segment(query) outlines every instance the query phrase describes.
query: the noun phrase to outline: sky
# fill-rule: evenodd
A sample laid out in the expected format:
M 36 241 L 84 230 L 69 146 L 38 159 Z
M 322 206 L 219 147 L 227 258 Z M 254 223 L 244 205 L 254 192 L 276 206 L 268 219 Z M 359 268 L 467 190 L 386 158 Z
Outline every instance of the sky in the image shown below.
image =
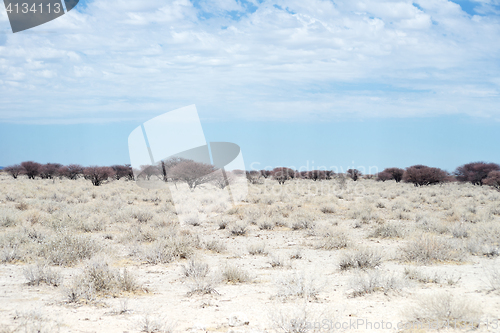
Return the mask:
M 475 161 L 500 162 L 500 0 L 450 1 L 444 0 L 392 1 L 350 0 L 341 1 L 189 0 L 152 1 L 134 0 L 85 0 L 64 16 L 40 26 L 13 34 L 4 7 L 0 7 L 0 167 L 27 160 L 92 165 L 129 164 L 127 137 L 133 129 L 153 117 L 195 103 L 208 141 L 227 141 L 239 144 L 248 169 L 291 165 L 298 169 L 324 167 L 335 169 L 402 167 L 420 163 L 453 171 L 460 164 Z

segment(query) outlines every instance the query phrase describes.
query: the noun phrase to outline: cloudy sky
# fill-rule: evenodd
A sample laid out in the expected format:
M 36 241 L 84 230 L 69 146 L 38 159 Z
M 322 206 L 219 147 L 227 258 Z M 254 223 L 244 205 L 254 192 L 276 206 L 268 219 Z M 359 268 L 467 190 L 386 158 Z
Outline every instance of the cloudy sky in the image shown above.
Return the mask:
M 500 0 L 450 1 L 445 0 L 385 1 L 359 0 L 289 0 L 179 0 L 171 1 L 115 0 L 81 0 L 76 8 L 61 18 L 29 30 L 13 34 L 4 7 L 0 11 L 0 165 L 16 163 L 26 159 L 97 164 L 128 163 L 127 137 L 132 129 L 156 115 L 191 104 L 196 104 L 209 141 L 232 141 L 242 146 L 247 164 L 300 166 L 315 160 L 317 165 L 408 166 L 412 163 L 425 163 L 449 169 L 474 160 L 500 161 Z

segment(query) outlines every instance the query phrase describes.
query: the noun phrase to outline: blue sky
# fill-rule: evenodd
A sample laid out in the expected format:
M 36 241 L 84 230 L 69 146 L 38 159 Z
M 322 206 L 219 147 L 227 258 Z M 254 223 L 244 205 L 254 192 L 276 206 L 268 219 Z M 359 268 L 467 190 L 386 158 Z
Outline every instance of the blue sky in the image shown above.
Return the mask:
M 146 2 L 139 0 L 85 0 L 67 15 L 41 26 L 12 35 L 4 8 L 0 8 L 0 165 L 8 165 L 30 159 L 42 162 L 80 163 L 85 165 L 128 163 L 127 136 L 134 128 L 152 117 L 183 106 L 196 103 L 208 141 L 229 141 L 241 145 L 246 165 L 313 167 L 402 167 L 420 163 L 452 170 L 460 164 L 480 160 L 500 162 L 500 97 L 500 0 L 452 1 L 443 0 L 389 1 L 356 0 L 348 1 L 183 0 Z

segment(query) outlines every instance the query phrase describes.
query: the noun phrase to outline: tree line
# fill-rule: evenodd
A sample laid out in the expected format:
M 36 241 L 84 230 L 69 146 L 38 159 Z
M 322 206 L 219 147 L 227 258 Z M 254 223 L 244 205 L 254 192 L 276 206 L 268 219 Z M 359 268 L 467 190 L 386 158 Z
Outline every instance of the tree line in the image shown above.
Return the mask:
M 266 179 L 272 179 L 282 184 L 291 179 L 308 179 L 314 181 L 329 180 L 335 177 L 348 177 L 354 181 L 361 178 L 372 179 L 383 182 L 393 180 L 398 183 L 403 182 L 412 183 L 416 186 L 424 186 L 454 181 L 465 182 L 480 186 L 488 185 L 500 190 L 500 165 L 495 163 L 477 162 L 468 163 L 458 167 L 454 172 L 450 173 L 442 169 L 423 165 L 414 165 L 404 169 L 395 167 L 387 168 L 375 175 L 363 175 L 361 171 L 356 169 L 348 169 L 346 173 L 337 173 L 327 170 L 297 171 L 291 168 L 283 167 L 278 167 L 271 170 L 255 170 L 249 171 L 237 170 L 223 173 L 223 177 L 214 175 L 216 168 L 212 165 L 197 162 L 180 158 L 173 158 L 154 165 L 141 166 L 139 170 L 133 170 L 130 165 L 96 166 L 83 167 L 77 164 L 71 164 L 66 166 L 56 163 L 41 164 L 33 161 L 26 161 L 19 164 L 8 166 L 2 169 L 16 179 L 22 174 L 31 179 L 38 177 L 43 179 L 66 178 L 75 180 L 82 177 L 91 181 L 95 187 L 110 179 L 147 180 L 178 181 L 186 182 L 193 191 L 200 184 L 211 182 L 220 188 L 226 187 L 232 175 L 245 174 L 249 182 L 255 184 L 259 183 Z

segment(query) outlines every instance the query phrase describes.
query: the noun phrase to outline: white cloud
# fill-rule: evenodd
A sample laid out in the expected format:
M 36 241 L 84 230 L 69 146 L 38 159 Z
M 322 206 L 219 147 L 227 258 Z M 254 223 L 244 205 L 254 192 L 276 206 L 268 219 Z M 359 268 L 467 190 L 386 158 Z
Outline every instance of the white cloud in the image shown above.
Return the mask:
M 0 46 L 0 120 L 33 122 L 34 117 L 44 122 L 64 122 L 131 119 L 144 120 L 148 117 L 196 102 L 201 115 L 212 119 L 231 118 L 256 119 L 332 119 L 345 116 L 368 117 L 435 115 L 460 113 L 499 119 L 500 88 L 498 84 L 500 47 L 500 22 L 498 16 L 471 16 L 464 13 L 459 5 L 445 0 L 426 0 L 404 1 L 345 0 L 333 2 L 324 0 L 297 1 L 253 2 L 257 10 L 251 13 L 235 0 L 201 1 L 196 8 L 190 1 L 93 0 L 83 11 L 74 10 L 59 19 L 28 31 L 12 34 L 3 10 L 0 14 L 0 30 L 7 34 L 5 44 Z M 240 11 L 239 19 L 230 15 Z

